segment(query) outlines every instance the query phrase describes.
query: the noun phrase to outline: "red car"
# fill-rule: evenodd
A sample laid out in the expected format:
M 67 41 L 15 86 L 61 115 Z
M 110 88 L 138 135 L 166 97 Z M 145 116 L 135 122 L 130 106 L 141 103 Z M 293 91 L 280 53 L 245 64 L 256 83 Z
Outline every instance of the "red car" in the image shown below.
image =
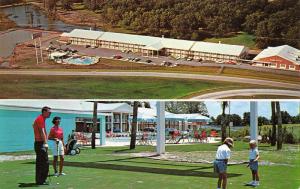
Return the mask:
M 237 64 L 237 63 L 233 61 L 228 61 L 224 63 L 228 64 L 235 65 Z
M 114 55 L 113 58 L 116 59 L 121 59 L 124 58 L 120 55 Z

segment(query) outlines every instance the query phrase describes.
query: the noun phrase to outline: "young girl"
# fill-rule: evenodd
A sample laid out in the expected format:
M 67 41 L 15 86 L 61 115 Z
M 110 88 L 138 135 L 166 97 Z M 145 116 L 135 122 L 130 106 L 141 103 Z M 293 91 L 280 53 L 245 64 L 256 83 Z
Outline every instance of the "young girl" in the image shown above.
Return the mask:
M 249 161 L 248 168 L 249 166 L 252 173 L 252 181 L 248 183 L 248 185 L 257 186 L 259 185 L 259 183 L 258 166 L 259 152 L 257 148 L 257 145 L 255 140 L 251 140 L 249 144 L 250 148 L 249 155 Z
M 226 138 L 224 141 L 223 145 L 219 146 L 217 150 L 216 156 L 216 160 L 214 162 L 214 172 L 218 173 L 219 178 L 218 180 L 217 189 L 221 189 L 221 185 L 222 185 L 222 189 L 226 189 L 227 183 L 227 166 L 228 160 L 230 157 L 231 152 L 230 148 L 234 147 L 233 146 L 233 139 L 231 138 Z

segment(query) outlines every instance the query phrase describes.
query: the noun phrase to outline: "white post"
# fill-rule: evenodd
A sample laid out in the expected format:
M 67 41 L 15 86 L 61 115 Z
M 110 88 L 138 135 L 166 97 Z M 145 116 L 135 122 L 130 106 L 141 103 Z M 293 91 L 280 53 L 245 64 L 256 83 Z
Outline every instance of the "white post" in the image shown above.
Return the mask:
M 129 117 L 130 119 L 130 114 L 127 116 L 129 116 L 127 121 L 128 127 L 128 131 L 130 134 L 131 130 L 131 126 L 132 128 L 130 120 Z
M 39 37 L 40 49 L 41 57 L 41 61 L 43 64 L 43 58 L 42 49 L 41 38 Z
M 258 128 L 258 105 L 256 101 L 251 101 L 250 104 L 250 139 L 252 140 L 256 140 L 257 142 Z
M 34 40 L 35 46 L 36 55 L 37 65 L 38 63 L 38 52 L 36 44 L 36 40 Z
M 157 105 L 157 147 L 156 145 L 157 150 L 157 154 L 160 155 L 164 153 L 165 153 L 165 102 L 161 101 L 158 101 L 156 107 Z
M 114 114 L 112 112 L 111 119 L 111 133 L 113 133 L 114 123 Z
M 122 115 L 124 114 L 120 113 L 120 131 L 122 134 L 123 130 L 123 122 Z

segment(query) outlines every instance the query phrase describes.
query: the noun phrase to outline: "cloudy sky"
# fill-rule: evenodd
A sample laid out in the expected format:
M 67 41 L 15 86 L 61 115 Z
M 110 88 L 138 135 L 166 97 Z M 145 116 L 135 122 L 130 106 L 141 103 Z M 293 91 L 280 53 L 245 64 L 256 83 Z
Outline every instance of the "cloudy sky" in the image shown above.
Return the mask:
M 231 114 L 237 114 L 241 116 L 243 116 L 244 111 L 245 112 L 249 112 L 250 110 L 250 102 L 248 101 L 231 101 L 230 104 L 230 110 Z M 288 111 L 290 115 L 294 116 L 298 114 L 299 114 L 300 102 L 300 101 L 283 101 L 281 102 L 280 103 L 282 112 L 283 111 Z M 272 117 L 271 116 L 271 103 L 268 101 L 259 101 L 258 104 L 258 115 L 260 116 L 264 116 L 268 118 Z M 210 115 L 215 117 L 221 113 L 220 102 L 216 101 L 205 101 L 208 111 Z M 151 103 L 151 107 L 155 109 L 155 103 L 157 102 L 152 101 Z M 227 107 L 227 114 L 229 110 Z

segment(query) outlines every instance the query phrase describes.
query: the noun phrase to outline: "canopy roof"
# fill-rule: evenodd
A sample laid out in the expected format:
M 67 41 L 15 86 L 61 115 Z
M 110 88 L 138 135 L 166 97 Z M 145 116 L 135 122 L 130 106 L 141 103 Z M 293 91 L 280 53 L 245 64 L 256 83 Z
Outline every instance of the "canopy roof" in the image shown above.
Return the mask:
M 69 33 L 68 34 L 64 33 L 60 36 L 67 37 L 77 38 L 90 39 L 95 40 L 99 38 L 99 37 L 105 33 L 105 32 L 91 30 L 75 29 L 73 30 Z
M 200 114 L 176 114 L 165 111 L 165 116 L 166 120 L 186 121 L 195 122 L 209 122 L 210 120 L 211 119 Z M 156 114 L 156 110 L 151 108 L 138 108 L 138 121 L 149 121 L 156 122 L 157 115 Z
M 238 45 L 233 45 L 217 43 L 203 42 L 196 42 L 192 48 L 191 49 L 192 51 L 209 53 L 220 54 L 236 56 L 240 56 L 246 49 L 246 47 Z

